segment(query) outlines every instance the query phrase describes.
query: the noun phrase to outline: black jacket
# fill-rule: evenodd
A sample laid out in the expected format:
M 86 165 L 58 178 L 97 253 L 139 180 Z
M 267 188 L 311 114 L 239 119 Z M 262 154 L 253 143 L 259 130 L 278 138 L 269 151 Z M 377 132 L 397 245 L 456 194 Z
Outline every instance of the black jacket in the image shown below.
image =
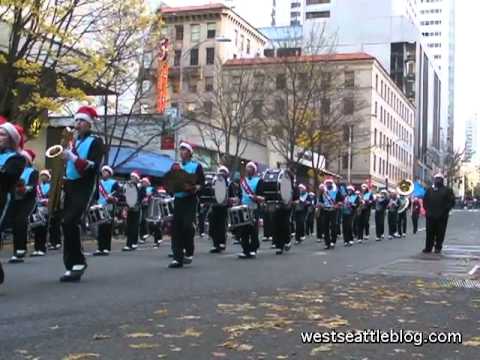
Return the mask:
M 423 205 L 425 209 L 426 213 L 426 217 L 437 219 L 448 217 L 449 211 L 454 207 L 455 203 L 455 197 L 452 189 L 444 186 L 437 188 L 429 188 L 424 196 Z

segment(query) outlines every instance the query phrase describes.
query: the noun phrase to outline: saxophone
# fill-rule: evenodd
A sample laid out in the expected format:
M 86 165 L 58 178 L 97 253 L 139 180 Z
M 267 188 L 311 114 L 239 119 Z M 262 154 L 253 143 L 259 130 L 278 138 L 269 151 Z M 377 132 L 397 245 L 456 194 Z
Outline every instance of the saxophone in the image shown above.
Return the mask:
M 74 131 L 67 127 L 63 131 L 61 145 L 55 145 L 46 150 L 46 156 L 51 159 L 52 163 L 51 170 L 51 185 L 48 202 L 48 208 L 49 214 L 53 215 L 57 211 L 62 209 L 62 197 L 63 179 L 65 172 L 65 162 L 61 155 L 63 154 L 63 149 L 70 147 L 74 136 Z

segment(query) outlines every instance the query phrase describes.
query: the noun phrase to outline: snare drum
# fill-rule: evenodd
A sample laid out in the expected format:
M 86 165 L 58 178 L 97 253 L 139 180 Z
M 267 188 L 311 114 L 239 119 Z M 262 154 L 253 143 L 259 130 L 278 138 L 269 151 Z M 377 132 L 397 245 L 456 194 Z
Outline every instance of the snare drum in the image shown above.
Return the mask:
M 167 221 L 173 219 L 174 207 L 174 198 L 169 197 L 167 198 L 160 198 L 159 204 L 162 220 Z
M 214 186 L 213 185 L 216 174 L 214 173 L 205 173 L 205 179 L 204 184 L 201 189 L 199 193 L 199 198 L 201 203 L 212 203 L 216 202 Z
M 46 226 L 47 224 L 48 208 L 44 206 L 36 206 L 35 210 L 32 212 L 29 218 L 29 225 L 30 229 L 34 229 L 39 227 Z
M 162 217 L 161 208 L 160 204 L 163 199 L 159 197 L 152 197 L 150 200 L 147 211 L 146 221 L 150 223 L 157 223 L 161 221 Z
M 254 210 L 246 205 L 241 205 L 233 207 L 228 210 L 228 221 L 229 229 L 234 229 L 249 225 L 253 225 L 255 221 L 254 214 Z
M 106 223 L 111 222 L 112 219 L 110 213 L 107 208 L 101 205 L 94 205 L 89 208 L 87 215 L 87 220 L 88 224 L 90 227 Z

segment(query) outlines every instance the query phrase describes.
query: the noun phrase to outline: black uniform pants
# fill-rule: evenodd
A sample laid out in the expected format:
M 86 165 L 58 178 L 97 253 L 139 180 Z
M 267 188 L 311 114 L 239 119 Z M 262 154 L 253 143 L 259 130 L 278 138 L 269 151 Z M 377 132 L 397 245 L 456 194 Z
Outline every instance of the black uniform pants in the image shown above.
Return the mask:
M 163 237 L 163 232 L 162 228 L 163 224 L 161 223 L 148 223 L 149 233 L 153 235 L 154 239 L 154 243 L 157 244 Z
M 323 221 L 324 227 L 324 235 L 325 245 L 328 246 L 332 243 L 335 244 L 337 239 L 337 211 L 336 209 L 334 210 L 329 210 L 331 211 L 325 210 L 322 214 Z
M 345 243 L 352 241 L 353 241 L 353 221 L 354 215 L 353 213 L 351 214 L 343 214 L 342 224 L 343 238 Z
M 442 249 L 448 222 L 448 216 L 439 218 L 435 218 L 427 217 L 426 220 L 426 247 L 425 245 L 426 250 L 431 251 L 434 246 L 437 251 L 439 251 Z
M 407 216 L 406 211 L 402 211 L 404 212 L 398 214 L 398 231 L 399 235 L 406 234 L 407 230 Z
M 290 209 L 281 207 L 279 207 L 272 213 L 273 217 L 273 221 L 275 225 L 273 228 L 273 244 L 279 249 L 283 250 L 286 244 L 290 243 L 290 236 L 291 236 L 289 227 Z
M 126 226 L 127 226 L 126 233 L 127 231 L 127 242 L 126 246 L 131 247 L 134 245 L 137 245 L 138 241 L 139 231 L 139 226 L 140 222 L 141 212 L 140 210 L 132 209 L 128 209 L 127 214 Z
M 314 218 L 315 218 L 313 209 L 309 209 L 307 212 L 306 221 L 306 235 L 312 235 L 314 232 Z
M 47 225 L 43 226 L 39 226 L 34 229 L 33 228 L 34 240 L 34 249 L 35 251 L 39 251 L 46 252 L 47 232 Z M 48 221 L 47 219 L 47 223 L 48 225 Z
M 385 230 L 385 210 L 376 210 L 375 213 L 375 219 L 376 233 L 376 237 L 378 238 L 382 238 L 380 237 L 384 236 Z
M 295 227 L 296 229 L 295 233 L 295 237 L 296 241 L 301 241 L 301 237 L 305 237 L 305 230 L 306 214 L 305 210 L 302 210 L 298 211 L 294 211 L 295 223 Z
M 264 207 L 263 214 L 263 234 L 264 238 L 266 238 L 273 237 L 274 227 L 275 224 L 273 219 L 274 217 L 274 212 L 269 209 L 265 208 Z
M 94 179 L 91 181 L 66 181 L 64 185 L 65 196 L 64 203 L 63 220 L 62 224 L 64 237 L 63 258 L 65 266 L 67 270 L 72 270 L 74 265 L 85 265 L 86 261 L 82 251 L 80 235 L 80 229 L 82 218 L 88 207 L 94 187 Z
M 209 216 L 209 234 L 213 241 L 213 246 L 218 249 L 221 245 L 226 246 L 226 234 L 227 230 L 226 226 L 228 209 L 226 206 L 212 205 L 212 209 Z
M 389 234 L 390 236 L 394 236 L 397 231 L 398 219 L 398 215 L 397 211 L 388 211 L 388 222 Z
M 51 246 L 56 246 L 60 244 L 61 244 L 61 222 L 63 217 L 62 212 L 61 210 L 57 210 L 51 217 L 49 213 L 49 242 Z
M 13 203 L 12 212 L 13 220 L 12 224 L 14 249 L 14 255 L 17 254 L 17 251 L 26 251 L 27 247 L 28 225 L 29 217 L 33 210 L 34 209 L 36 200 L 35 197 L 30 197 L 25 199 L 19 200 L 15 200 Z
M 258 227 L 258 220 L 259 216 L 258 214 L 258 210 L 254 210 L 254 225 L 248 225 L 241 227 L 241 243 L 242 249 L 244 254 L 248 255 L 252 252 L 256 252 L 259 248 Z
M 140 223 L 140 236 L 143 240 L 143 237 L 149 234 L 149 225 L 146 220 L 148 208 L 147 206 L 142 206 L 141 218 Z
M 412 220 L 413 230 L 413 234 L 416 234 L 418 230 L 418 227 L 419 213 L 412 212 Z
M 195 230 L 194 225 L 197 206 L 196 197 L 190 196 L 185 198 L 175 198 L 174 203 L 174 211 L 172 228 L 172 247 L 174 259 L 180 263 L 183 263 L 184 256 L 193 256 L 194 252 L 194 240 Z
M 316 219 L 316 233 L 317 239 L 319 239 L 323 238 L 325 233 L 324 229 L 324 220 L 323 222 L 324 215 L 324 211 L 320 209 L 318 212 L 318 215 Z
M 111 222 L 100 224 L 99 223 L 98 230 L 98 250 L 102 251 L 105 250 L 111 251 L 112 234 L 113 226 L 113 221 L 109 221 Z
M 199 234 L 204 234 L 205 232 L 205 220 L 206 220 L 209 209 L 209 205 L 207 204 L 203 204 L 205 205 L 200 206 L 198 214 L 198 230 Z
M 359 230 L 358 237 L 359 239 L 363 239 L 365 237 L 363 236 L 368 237 L 370 233 L 369 232 L 369 228 L 370 228 L 369 224 L 370 216 L 370 208 L 366 208 L 362 209 L 360 213 L 359 226 Z

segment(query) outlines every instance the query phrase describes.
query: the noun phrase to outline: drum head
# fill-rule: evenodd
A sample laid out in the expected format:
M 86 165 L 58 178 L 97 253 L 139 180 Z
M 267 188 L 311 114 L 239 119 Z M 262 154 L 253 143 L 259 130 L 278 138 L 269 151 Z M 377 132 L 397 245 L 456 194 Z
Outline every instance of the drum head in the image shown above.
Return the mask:
M 214 179 L 213 187 L 214 189 L 215 198 L 218 204 L 222 204 L 226 201 L 227 197 L 227 188 L 225 180 L 223 177 L 217 175 Z
M 289 175 L 284 171 L 282 171 L 282 172 L 279 179 L 280 185 L 280 193 L 282 200 L 285 204 L 287 204 L 291 201 L 293 197 L 292 182 Z
M 127 205 L 131 208 L 132 208 L 137 204 L 138 198 L 138 193 L 136 185 L 135 185 L 131 183 L 127 183 L 126 185 L 125 192 L 125 198 Z

